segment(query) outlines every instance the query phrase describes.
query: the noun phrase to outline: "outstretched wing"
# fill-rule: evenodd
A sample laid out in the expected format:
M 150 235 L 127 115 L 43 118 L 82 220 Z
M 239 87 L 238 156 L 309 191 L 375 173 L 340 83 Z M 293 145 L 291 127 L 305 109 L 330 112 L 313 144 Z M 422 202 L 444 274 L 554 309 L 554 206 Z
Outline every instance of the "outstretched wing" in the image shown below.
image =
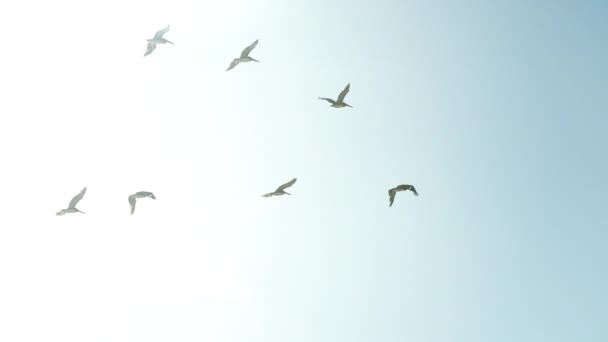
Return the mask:
M 148 42 L 147 47 L 147 49 L 144 55 L 144 57 L 152 53 L 156 48 L 156 44 L 153 42 Z
M 239 63 L 240 62 L 236 59 L 234 59 L 231 63 L 226 71 L 228 71 L 232 69 L 238 65 Z
M 318 99 L 324 100 L 330 102 L 332 104 L 336 104 L 336 100 L 335 102 L 334 100 L 329 98 L 325 98 L 319 97 Z
M 131 215 L 133 215 L 135 210 L 136 204 L 136 200 L 135 195 L 130 195 L 128 198 L 128 199 L 130 206 L 131 211 Z
M 273 192 L 269 193 L 262 195 L 262 197 L 270 197 L 274 195 L 275 193 L 276 192 Z
M 350 88 L 350 82 L 343 90 L 339 95 L 337 99 L 338 104 L 343 102 L 345 97 L 348 93 Z
M 390 204 L 389 202 L 389 207 L 393 205 L 396 193 L 396 191 L 392 189 L 391 189 L 387 192 L 389 192 L 389 198 Z
M 170 30 L 170 25 L 169 25 L 163 29 L 156 32 L 153 39 L 158 39 L 162 38 L 162 36 Z
M 157 199 L 156 198 L 152 192 L 145 191 L 141 191 L 136 193 L 132 196 L 134 196 L 137 198 L 140 198 L 149 197 L 153 199 Z
M 284 184 L 277 188 L 276 192 L 281 192 L 287 188 L 291 187 L 295 182 L 296 182 L 297 178 L 295 178 L 290 181 Z
M 410 190 L 417 196 L 418 196 L 418 194 L 416 190 L 413 185 L 412 185 L 403 184 L 396 187 L 395 190 L 401 191 L 405 191 Z
M 79 201 L 82 199 L 86 192 L 87 188 L 85 186 L 80 192 L 80 193 L 73 197 L 73 198 L 70 202 L 68 208 L 71 209 L 75 208 Z
M 252 50 L 257 46 L 258 42 L 258 40 L 257 40 L 243 50 L 240 57 L 241 58 L 247 57 Z

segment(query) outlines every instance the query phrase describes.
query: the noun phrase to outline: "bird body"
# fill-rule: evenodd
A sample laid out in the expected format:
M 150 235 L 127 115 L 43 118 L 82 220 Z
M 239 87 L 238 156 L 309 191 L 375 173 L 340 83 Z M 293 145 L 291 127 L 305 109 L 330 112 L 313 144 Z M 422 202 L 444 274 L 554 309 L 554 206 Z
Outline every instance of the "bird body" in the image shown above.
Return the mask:
M 232 69 L 238 65 L 240 63 L 244 63 L 253 61 L 255 62 L 259 62 L 259 61 L 249 56 L 249 54 L 257 45 L 259 40 L 257 40 L 243 50 L 239 58 L 235 58 L 231 63 L 226 71 L 228 71 Z
M 131 215 L 133 215 L 135 210 L 136 204 L 138 198 L 143 198 L 148 197 L 155 200 L 156 198 L 152 192 L 142 191 L 138 192 L 136 192 L 136 193 L 129 196 L 128 199 L 130 206 L 131 211 Z
M 350 83 L 349 83 L 338 96 L 337 100 L 334 100 L 330 98 L 327 98 L 319 97 L 319 99 L 324 100 L 330 103 L 331 103 L 331 107 L 338 108 L 351 107 L 353 107 L 348 104 L 344 102 L 344 98 L 348 93 L 350 89 Z
M 174 44 L 174 43 L 164 38 L 162 36 L 170 30 L 170 26 L 168 25 L 167 27 L 157 32 L 156 33 L 152 39 L 147 39 L 148 42 L 147 47 L 146 54 L 145 52 L 144 57 L 150 54 L 156 49 L 156 45 L 159 44 L 166 44 L 164 43 Z
M 284 190 L 290 187 L 297 181 L 297 178 L 295 178 L 290 181 L 280 186 L 273 192 L 268 193 L 263 195 L 263 197 L 268 197 L 286 195 L 292 195 Z
M 85 214 L 85 213 L 76 208 L 76 206 L 81 199 L 82 199 L 86 192 L 87 188 L 85 186 L 78 194 L 73 197 L 69 204 L 68 208 L 60 210 L 60 211 L 56 213 L 57 216 L 61 216 L 66 214 L 69 213 L 75 213 L 79 212 Z
M 402 184 L 404 185 L 399 185 L 393 188 L 388 190 L 389 196 L 389 206 L 392 206 L 397 192 L 405 191 L 410 190 L 417 196 L 419 195 L 414 187 L 415 186 L 410 185 Z

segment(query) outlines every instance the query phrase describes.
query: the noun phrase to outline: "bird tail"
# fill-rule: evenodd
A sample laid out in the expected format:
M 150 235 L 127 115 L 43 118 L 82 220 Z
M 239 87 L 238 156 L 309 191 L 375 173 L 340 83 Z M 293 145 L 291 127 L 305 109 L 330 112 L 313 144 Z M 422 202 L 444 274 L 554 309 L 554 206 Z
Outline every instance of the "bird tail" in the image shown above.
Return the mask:
M 85 213 L 78 209 L 77 208 L 78 212 L 79 212 L 83 214 L 85 214 Z
M 291 194 L 285 191 L 283 191 L 285 194 L 290 195 L 291 195 Z
M 255 59 L 250 57 L 251 60 L 256 62 L 260 62 L 259 61 Z
M 170 41 L 165 39 L 166 42 L 174 45 L 174 43 Z

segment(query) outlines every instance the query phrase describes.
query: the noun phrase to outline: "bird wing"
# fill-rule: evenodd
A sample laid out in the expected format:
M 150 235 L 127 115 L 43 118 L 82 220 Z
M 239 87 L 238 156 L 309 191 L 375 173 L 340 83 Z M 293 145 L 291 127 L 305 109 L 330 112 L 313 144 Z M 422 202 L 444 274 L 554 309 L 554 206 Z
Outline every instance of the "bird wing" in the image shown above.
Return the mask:
M 389 206 L 392 206 L 395 198 L 396 192 L 395 190 L 391 189 L 389 191 L 389 202 L 390 200 Z
M 296 182 L 297 178 L 295 178 L 290 181 L 284 184 L 277 188 L 276 192 L 280 192 L 290 187 Z
M 257 46 L 258 42 L 258 40 L 257 40 L 243 50 L 240 57 L 241 58 L 247 57 L 252 50 Z
M 80 193 L 73 197 L 69 204 L 68 208 L 73 209 L 71 208 L 75 208 L 79 201 L 82 199 L 86 192 L 87 188 L 85 186 L 80 192 Z
M 228 71 L 232 69 L 238 65 L 239 63 L 240 62 L 236 59 L 234 59 L 231 63 L 226 71 Z
M 154 51 L 156 47 L 156 43 L 152 42 L 148 42 L 147 47 L 147 49 L 144 55 L 144 57 L 150 54 Z
M 276 192 L 273 192 L 269 193 L 262 195 L 262 197 L 270 197 L 274 195 L 275 193 Z
M 133 195 L 137 198 L 151 197 L 151 198 L 155 199 L 155 198 L 152 192 L 145 191 L 141 191 L 136 193 Z
M 345 97 L 348 93 L 350 88 L 350 84 L 347 84 L 347 85 L 339 95 L 337 99 L 338 104 L 343 102 Z
M 404 191 L 411 190 L 417 197 L 418 195 L 418 194 L 416 190 L 412 185 L 403 184 L 396 187 L 395 190 L 400 191 Z
M 136 200 L 135 195 L 130 195 L 128 198 L 128 199 L 130 206 L 131 212 L 131 214 L 132 216 L 135 210 L 136 204 Z
M 334 100 L 329 98 L 325 98 L 319 97 L 319 99 L 328 101 L 329 102 L 332 104 L 336 104 L 336 100 L 335 102 Z
M 163 29 L 156 32 L 153 39 L 158 39 L 162 38 L 162 36 L 170 30 L 170 25 L 169 25 Z

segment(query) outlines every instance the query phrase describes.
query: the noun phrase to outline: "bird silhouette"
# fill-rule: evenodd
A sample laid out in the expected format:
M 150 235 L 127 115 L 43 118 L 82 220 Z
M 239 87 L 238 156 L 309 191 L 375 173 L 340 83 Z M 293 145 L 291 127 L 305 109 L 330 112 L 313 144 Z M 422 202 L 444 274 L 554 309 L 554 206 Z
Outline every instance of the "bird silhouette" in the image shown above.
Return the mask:
M 273 192 L 268 193 L 263 195 L 263 197 L 279 196 L 287 194 L 288 195 L 292 195 L 284 190 L 290 187 L 297 181 L 297 178 L 295 178 L 290 181 L 280 186 Z
M 87 188 L 85 187 L 76 195 L 71 200 L 67 209 L 63 209 L 56 213 L 57 216 L 61 216 L 66 214 L 69 213 L 75 213 L 79 212 L 85 214 L 85 213 L 76 208 L 76 206 L 83 197 L 85 195 Z
M 397 192 L 410 190 L 417 196 L 419 195 L 418 194 L 415 188 L 411 185 L 407 185 L 403 184 L 404 185 L 399 185 L 393 188 L 388 190 L 389 196 L 389 202 L 390 200 L 389 206 L 392 206 Z
M 258 40 L 257 40 L 245 48 L 242 52 L 239 58 L 235 58 L 231 63 L 226 71 L 228 71 L 232 69 L 238 65 L 240 63 L 255 61 L 255 62 L 259 62 L 259 61 L 249 56 L 249 53 L 257 46 L 258 42 Z
M 157 31 L 153 38 L 151 39 L 147 39 L 148 42 L 147 47 L 146 54 L 145 52 L 144 57 L 150 54 L 156 49 L 156 45 L 159 44 L 166 44 L 164 43 L 174 44 L 174 43 L 164 38 L 162 36 L 170 30 L 170 26 L 168 24 L 168 26 L 161 30 Z
M 148 197 L 153 199 L 155 200 L 156 198 L 152 192 L 142 191 L 136 193 L 129 196 L 128 199 L 130 205 L 131 215 L 133 215 L 135 210 L 136 204 L 138 198 L 144 198 Z
M 338 96 L 337 100 L 335 102 L 332 98 L 327 98 L 319 97 L 319 99 L 324 100 L 330 103 L 332 107 L 336 108 L 353 107 L 343 101 L 345 97 L 348 93 L 350 89 L 350 82 L 342 91 Z

